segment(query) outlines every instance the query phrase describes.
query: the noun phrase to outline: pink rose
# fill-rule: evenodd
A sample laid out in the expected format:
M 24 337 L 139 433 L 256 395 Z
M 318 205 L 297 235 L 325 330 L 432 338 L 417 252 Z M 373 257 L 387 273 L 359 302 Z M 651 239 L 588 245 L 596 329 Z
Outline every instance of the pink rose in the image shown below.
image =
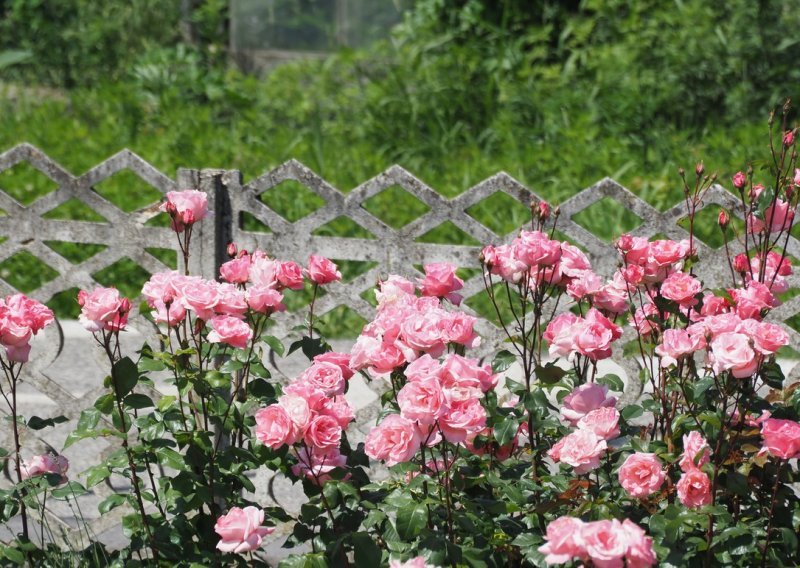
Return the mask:
M 653 549 L 653 543 L 652 538 L 646 536 L 646 532 L 630 520 L 626 519 L 622 523 L 622 528 L 625 533 L 628 547 L 625 557 L 627 568 L 648 568 L 657 564 L 657 558 Z
M 248 281 L 251 262 L 250 255 L 244 254 L 239 257 L 231 260 L 225 263 L 220 266 L 220 277 L 227 282 L 237 284 L 243 284 Z
M 697 333 L 691 333 L 684 329 L 666 329 L 662 337 L 662 341 L 655 349 L 655 353 L 661 357 L 660 367 L 666 367 L 677 364 L 678 359 L 691 354 L 705 347 L 706 345 L 705 338 L 701 335 Z
M 683 474 L 677 484 L 677 490 L 680 501 L 685 506 L 691 508 L 695 508 L 710 504 L 712 500 L 711 491 L 711 483 L 708 475 L 698 469 L 691 469 Z
M 6 297 L 5 302 L 0 301 L 0 307 L 3 307 L 3 317 L 11 318 L 18 322 L 19 324 L 29 328 L 34 335 L 39 331 L 54 321 L 54 315 L 52 311 L 44 305 L 37 301 L 29 298 L 22 294 L 18 293 Z
M 286 411 L 280 405 L 274 404 L 264 408 L 262 408 L 255 412 L 256 428 L 256 435 L 257 439 L 267 446 L 273 449 L 277 449 L 286 444 L 290 445 L 296 443 L 298 430 Z
M 562 417 L 572 425 L 576 425 L 581 418 L 590 412 L 601 407 L 613 407 L 616 403 L 617 399 L 612 396 L 607 396 L 608 392 L 608 386 L 593 383 L 588 383 L 575 388 L 572 392 L 563 399 L 560 412 Z
M 774 204 L 769 206 L 765 211 L 763 220 L 751 214 L 747 218 L 747 233 L 762 233 L 768 226 L 770 234 L 771 233 L 787 230 L 793 221 L 794 213 L 789 203 L 781 199 L 777 199 Z
M 422 296 L 430 296 L 434 297 L 445 298 L 455 305 L 459 305 L 462 299 L 462 295 L 454 293 L 463 287 L 463 281 L 456 274 L 456 266 L 449 263 L 432 263 L 424 266 L 425 274 L 425 279 L 417 279 Z
M 316 255 L 311 255 L 306 273 L 311 281 L 318 285 L 324 285 L 336 281 L 341 280 L 342 276 L 333 262 L 324 257 Z
M 326 396 L 334 396 L 344 394 L 346 386 L 346 381 L 342 373 L 341 367 L 333 363 L 316 361 L 300 375 L 297 380 L 307 382 L 314 387 L 323 391 Z
M 700 432 L 693 431 L 683 436 L 684 451 L 680 460 L 679 465 L 682 471 L 687 472 L 692 469 L 698 469 L 710 461 L 710 449 L 706 440 Z
M 385 460 L 387 467 L 412 460 L 423 441 L 417 425 L 397 414 L 390 414 L 383 419 L 379 425 L 371 430 L 365 441 L 365 454 L 377 460 Z
M 408 419 L 424 425 L 431 425 L 449 410 L 440 385 L 436 377 L 407 382 L 397 394 L 397 401 L 402 416 Z
M 600 466 L 600 457 L 607 451 L 607 446 L 606 441 L 599 437 L 589 430 L 577 430 L 572 433 L 564 437 L 563 442 L 560 446 L 557 454 L 558 458 L 556 461 L 566 463 L 574 468 L 574 472 L 579 475 L 590 471 Z
M 675 272 L 666 278 L 663 282 L 660 290 L 663 297 L 676 302 L 683 308 L 694 306 L 697 302 L 696 296 L 702 291 L 702 286 L 701 282 L 689 274 L 682 272 Z
M 304 441 L 309 446 L 323 450 L 329 450 L 338 447 L 341 441 L 342 429 L 336 418 L 322 414 L 313 418 L 308 424 L 304 433 Z
M 584 524 L 581 528 L 580 537 L 584 545 L 587 554 L 597 568 L 610 567 L 622 567 L 624 557 L 628 549 L 627 534 L 618 520 L 602 520 Z
M 78 302 L 81 307 L 81 312 L 79 319 L 84 328 L 93 333 L 102 330 L 121 330 L 125 327 L 131 306 L 130 302 L 127 298 L 121 297 L 118 290 L 114 288 L 104 288 L 100 287 L 88 292 L 81 290 L 78 294 Z
M 251 256 L 251 260 L 248 277 L 249 281 L 255 286 L 259 287 L 276 289 L 281 284 L 278 282 L 277 275 L 279 265 L 278 261 L 270 258 L 262 251 L 256 249 Z
M 294 290 L 302 290 L 304 286 L 303 277 L 303 271 L 298 263 L 290 261 L 277 261 L 275 275 L 281 286 Z
M 538 548 L 539 552 L 545 555 L 545 563 L 550 564 L 563 564 L 574 558 L 587 559 L 585 544 L 582 538 L 583 521 L 574 517 L 563 516 L 547 524 L 546 532 L 546 543 Z
M 66 457 L 59 455 L 45 454 L 43 455 L 35 456 L 29 460 L 22 460 L 20 469 L 22 479 L 28 479 L 32 477 L 42 476 L 47 474 L 51 474 L 60 476 L 59 485 L 68 481 L 66 474 L 69 468 L 69 463 Z
M 767 322 L 759 322 L 756 328 L 753 336 L 754 346 L 756 350 L 765 355 L 774 354 L 782 347 L 789 344 L 790 339 L 788 334 L 781 326 Z
M 665 473 L 661 463 L 654 453 L 641 453 L 637 452 L 629 456 L 620 468 L 618 473 L 618 477 L 621 485 L 630 496 L 638 498 L 647 496 L 659 490 L 665 479 Z
M 791 420 L 770 418 L 762 422 L 761 429 L 761 433 L 763 440 L 763 449 L 768 451 L 772 456 L 782 459 L 792 459 L 800 457 L 800 424 Z
M 233 347 L 241 349 L 246 348 L 253 336 L 253 331 L 247 323 L 232 316 L 223 315 L 214 317 L 209 321 L 212 329 L 207 338 L 210 343 L 224 343 Z
M 339 396 L 332 398 L 325 398 L 317 409 L 320 414 L 331 416 L 336 420 L 342 430 L 346 429 L 350 422 L 352 422 L 355 418 L 353 409 L 344 397 Z
M 569 283 L 566 288 L 568 294 L 574 299 L 579 300 L 587 296 L 591 296 L 599 292 L 603 285 L 602 279 L 590 270 L 585 270 L 577 274 Z
M 564 357 L 568 356 L 571 352 L 573 348 L 573 329 L 576 325 L 580 321 L 578 317 L 570 312 L 565 312 L 552 319 L 548 325 L 543 335 L 543 339 L 549 343 L 549 353 L 551 356 Z
M 420 555 L 405 562 L 402 562 L 398 560 L 391 560 L 389 564 L 389 568 L 434 568 L 436 567 L 425 562 L 425 558 Z
M 567 277 L 571 278 L 575 278 L 583 271 L 591 269 L 591 265 L 587 256 L 577 247 L 566 242 L 560 242 L 561 256 L 559 260 L 559 267 L 562 274 Z
M 551 266 L 557 262 L 561 257 L 562 253 L 561 243 L 551 239 L 545 234 L 539 231 L 522 231 L 519 236 L 513 241 L 512 246 L 515 257 L 532 267 L 538 265 Z
M 443 317 L 439 320 L 439 329 L 445 342 L 457 344 L 470 348 L 475 348 L 479 346 L 481 342 L 481 337 L 475 332 L 474 325 L 478 321 L 476 317 L 472 316 L 460 311 L 446 312 Z
M 196 313 L 198 318 L 207 321 L 214 317 L 216 306 L 220 298 L 217 283 L 213 281 L 208 281 L 198 278 L 194 278 L 183 283 L 179 291 L 181 301 L 187 310 L 192 310 Z
M 649 250 L 649 259 L 656 263 L 658 266 L 662 266 L 674 264 L 682 260 L 691 254 L 688 240 L 684 240 L 677 242 L 670 240 L 658 240 L 650 243 Z
M 713 363 L 714 372 L 718 374 L 730 370 L 733 376 L 737 378 L 751 377 L 758 367 L 758 359 L 754 351 L 750 346 L 749 338 L 744 334 L 733 332 L 725 332 L 712 339 L 710 357 Z
M 529 269 L 529 266 L 514 256 L 513 249 L 508 245 L 502 245 L 497 247 L 489 246 L 485 247 L 482 252 L 483 260 L 491 274 L 500 276 L 504 280 L 514 283 L 518 283 Z
M 264 520 L 264 511 L 252 506 L 248 506 L 243 509 L 238 507 L 232 507 L 226 515 L 220 517 L 213 528 L 221 538 L 216 547 L 219 551 L 239 554 L 256 550 L 261 546 L 263 537 L 275 531 L 274 527 L 261 527 Z
M 278 398 L 278 403 L 286 412 L 286 413 L 292 421 L 299 432 L 304 431 L 312 416 L 312 407 L 315 406 L 314 400 L 310 398 L 308 392 L 300 392 L 300 393 L 289 391 L 287 388 L 282 396 Z M 311 392 L 317 392 L 320 399 L 324 397 L 323 393 L 312 388 Z
M 246 299 L 245 292 L 234 285 L 229 283 L 219 283 L 217 288 L 219 295 L 219 299 L 217 304 L 214 309 L 218 314 L 236 316 L 241 318 L 248 309 L 248 305 Z
M 350 353 L 336 352 L 331 351 L 318 355 L 314 357 L 314 362 L 335 364 L 340 370 L 345 381 L 349 380 L 354 374 L 354 370 L 349 367 Z
M 605 440 L 609 440 L 617 437 L 620 433 L 618 425 L 620 414 L 615 407 L 601 407 L 588 413 L 579 420 L 577 424 L 578 429 L 587 430 L 592 432 L 597 436 Z
M 439 425 L 447 441 L 454 443 L 460 443 L 472 438 L 486 427 L 486 412 L 478 399 L 471 398 L 466 400 L 451 401 L 448 410 L 439 420 Z
M 393 304 L 402 298 L 409 296 L 413 296 L 415 291 L 415 286 L 411 281 L 396 275 L 390 275 L 387 280 L 379 282 L 379 289 L 375 293 L 379 306 L 384 306 Z
M 184 231 L 187 226 L 190 226 L 209 215 L 207 197 L 206 193 L 195 190 L 185 190 L 179 191 L 167 192 L 166 197 L 167 201 L 160 206 L 159 210 L 165 212 L 171 217 L 173 230 L 180 232 Z
M 747 284 L 746 288 L 729 289 L 730 294 L 734 300 L 736 312 L 739 317 L 743 319 L 754 318 L 752 319 L 762 320 L 762 312 L 766 311 L 780 303 L 773 295 L 768 286 L 760 282 L 750 280 Z

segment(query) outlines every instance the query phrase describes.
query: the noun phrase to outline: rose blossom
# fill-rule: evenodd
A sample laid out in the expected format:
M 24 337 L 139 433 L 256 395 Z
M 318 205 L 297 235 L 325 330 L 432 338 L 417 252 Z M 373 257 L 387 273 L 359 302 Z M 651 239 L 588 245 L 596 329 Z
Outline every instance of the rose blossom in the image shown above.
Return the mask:
M 69 467 L 69 463 L 66 457 L 59 455 L 44 454 L 35 456 L 29 460 L 22 460 L 20 470 L 22 479 L 27 479 L 48 474 L 52 474 L 60 476 L 59 484 L 67 483 L 67 478 L 66 474 Z
M 459 305 L 462 299 L 461 295 L 454 292 L 463 288 L 463 280 L 456 276 L 456 266 L 449 263 L 432 263 L 424 266 L 425 274 L 425 279 L 418 279 L 418 284 L 422 295 L 443 298 L 445 298 L 455 305 Z
M 248 281 L 251 262 L 250 256 L 246 253 L 239 257 L 226 262 L 220 266 L 220 277 L 228 283 L 243 284 Z
M 620 414 L 616 408 L 612 407 L 601 407 L 588 413 L 578 421 L 577 428 L 593 432 L 597 436 L 605 440 L 609 440 L 617 437 L 620 433 L 618 425 Z
M 502 245 L 500 246 L 488 246 L 483 249 L 482 254 L 483 261 L 491 274 L 500 276 L 504 280 L 514 283 L 518 283 L 530 268 L 527 264 L 515 257 L 513 250 L 510 245 Z
M 683 473 L 677 484 L 677 490 L 680 501 L 685 507 L 694 508 L 710 504 L 712 500 L 711 491 L 711 483 L 708 475 L 696 468 Z
M 297 428 L 284 408 L 277 404 L 273 404 L 265 408 L 262 408 L 255 412 L 256 428 L 256 435 L 257 439 L 267 446 L 273 449 L 277 449 L 286 444 L 291 445 L 297 441 Z
M 231 552 L 237 554 L 256 550 L 261 546 L 263 537 L 274 532 L 275 528 L 261 526 L 264 520 L 264 511 L 252 506 L 248 506 L 243 509 L 238 507 L 232 507 L 227 514 L 219 517 L 214 527 L 215 532 L 222 538 L 215 548 L 223 552 Z
M 191 189 L 190 190 L 167 192 L 166 197 L 167 201 L 160 206 L 159 210 L 165 212 L 171 217 L 173 230 L 177 232 L 182 232 L 188 226 L 190 226 L 206 217 L 209 213 L 208 208 L 207 193 Z
M 302 290 L 304 285 L 303 280 L 303 272 L 301 267 L 296 262 L 288 261 L 277 261 L 276 265 L 275 274 L 278 283 L 283 287 L 295 290 Z
M 781 326 L 767 322 L 759 322 L 753 335 L 754 346 L 756 350 L 765 355 L 775 354 L 781 347 L 789 344 L 790 339 L 788 334 Z
M 460 443 L 472 438 L 485 428 L 486 422 L 486 412 L 477 397 L 465 400 L 451 400 L 448 412 L 439 419 L 439 425 L 446 439 L 452 443 Z
M 763 440 L 763 449 L 768 451 L 772 455 L 781 459 L 792 459 L 800 457 L 800 423 L 784 419 L 769 418 L 762 423 L 761 428 L 761 433 Z
M 653 549 L 653 543 L 652 538 L 647 536 L 644 530 L 634 523 L 627 519 L 622 522 L 622 528 L 626 534 L 626 539 L 628 544 L 628 548 L 625 555 L 626 564 L 627 568 L 647 568 L 653 566 L 657 563 L 657 557 Z
M 683 472 L 687 472 L 692 469 L 698 469 L 710 461 L 710 449 L 706 440 L 699 431 L 693 431 L 683 436 L 683 441 L 684 451 L 680 460 L 679 465 Z
M 336 281 L 341 280 L 342 276 L 337 267 L 332 261 L 324 257 L 316 255 L 311 255 L 306 273 L 311 281 L 318 285 L 324 285 Z
M 659 459 L 652 453 L 642 453 L 638 452 L 630 455 L 619 469 L 618 476 L 621 485 L 630 496 L 638 498 L 647 496 L 657 491 L 665 481 L 665 473 Z
M 99 287 L 90 292 L 82 290 L 78 292 L 78 302 L 81 308 L 79 319 L 84 328 L 93 333 L 102 330 L 120 330 L 124 329 L 131 306 L 130 302 L 127 298 L 121 297 L 117 289 Z
M 209 343 L 224 343 L 233 347 L 242 349 L 246 348 L 250 340 L 253 336 L 253 331 L 247 323 L 233 316 L 222 315 L 211 318 L 210 323 L 212 330 L 207 336 Z
M 563 443 L 558 445 L 558 450 L 554 452 L 555 446 L 548 453 L 555 461 L 566 463 L 574 468 L 574 472 L 579 475 L 590 471 L 600 466 L 600 456 L 604 454 L 607 449 L 607 442 L 588 430 L 577 430 L 563 438 Z
M 278 291 L 271 288 L 260 286 L 252 286 L 246 290 L 245 295 L 248 306 L 254 311 L 259 313 L 270 314 L 274 312 L 280 312 L 285 311 L 286 306 L 282 303 L 283 295 Z
M 754 351 L 750 346 L 749 338 L 744 334 L 733 332 L 725 332 L 712 339 L 710 356 L 713 362 L 714 372 L 718 374 L 729 369 L 735 378 L 745 378 L 751 376 L 756 370 L 758 366 L 758 359 Z
M 563 516 L 547 524 L 545 537 L 548 542 L 538 548 L 539 552 L 545 555 L 545 563 L 550 564 L 560 564 L 565 563 L 576 557 L 585 559 L 587 555 L 582 536 L 583 521 L 575 517 Z
M 655 353 L 661 357 L 660 367 L 667 367 L 677 364 L 677 360 L 687 355 L 689 355 L 705 347 L 706 344 L 703 335 L 696 333 L 692 333 L 684 329 L 668 329 L 664 331 L 661 343 L 655 349 Z
M 346 383 L 341 367 L 333 363 L 316 361 L 302 373 L 297 380 L 301 382 L 305 381 L 324 392 L 326 396 L 334 396 L 344 394 Z
M 448 409 L 447 403 L 438 380 L 434 378 L 427 378 L 406 383 L 397 394 L 397 402 L 402 416 L 410 420 L 414 420 L 424 425 L 431 425 L 445 413 Z
M 542 265 L 545 266 L 551 266 L 559 260 L 562 254 L 561 243 L 551 239 L 545 234 L 539 231 L 521 231 L 520 235 L 512 242 L 512 247 L 515 257 L 530 266 Z
M 592 561 L 594 566 L 601 567 L 623 566 L 623 558 L 628 548 L 627 535 L 619 521 L 615 520 L 602 520 L 584 524 L 581 528 L 580 537 L 584 545 L 587 554 Z
M 663 297 L 676 302 L 683 308 L 694 306 L 697 302 L 696 296 L 701 292 L 702 288 L 701 282 L 689 274 L 682 272 L 676 272 L 667 277 L 663 282 L 660 290 Z
M 320 414 L 311 419 L 306 428 L 304 434 L 304 440 L 307 445 L 323 450 L 329 450 L 338 447 L 341 441 L 342 428 L 336 418 L 328 415 Z
M 389 568 L 434 568 L 436 567 L 425 562 L 425 558 L 422 556 L 418 556 L 405 562 L 402 562 L 398 560 L 390 560 L 389 564 Z
M 397 414 L 390 414 L 384 418 L 378 426 L 372 429 L 367 436 L 365 443 L 365 454 L 377 460 L 385 460 L 387 467 L 411 460 L 420 447 L 423 440 L 416 424 Z
M 576 388 L 562 400 L 562 407 L 560 411 L 561 416 L 572 425 L 576 425 L 581 418 L 590 412 L 601 407 L 611 407 L 615 405 L 617 400 L 616 398 L 607 396 L 608 392 L 608 386 L 595 383 L 587 383 Z

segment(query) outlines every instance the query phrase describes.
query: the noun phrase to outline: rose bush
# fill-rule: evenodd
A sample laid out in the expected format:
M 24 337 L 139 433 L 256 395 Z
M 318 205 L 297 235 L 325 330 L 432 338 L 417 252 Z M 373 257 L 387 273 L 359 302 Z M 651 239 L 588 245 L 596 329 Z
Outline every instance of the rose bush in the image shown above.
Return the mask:
M 18 294 L 0 302 L 0 342 L 5 348 L 3 394 L 12 417 L 14 448 L 4 454 L 15 474 L 14 488 L 0 493 L 2 521 L 21 517 L 21 532 L 0 550 L 4 562 L 47 564 L 59 548 L 33 536 L 29 512 L 46 508 L 46 498 L 71 498 L 114 476 L 128 479 L 129 493 L 113 493 L 98 505 L 102 514 L 124 506 L 123 529 L 129 544 L 121 550 L 107 550 L 99 543 L 61 554 L 68 564 L 195 566 L 263 564 L 262 543 L 281 523 L 288 533 L 284 546 L 297 549 L 280 566 L 617 566 L 797 566 L 800 507 L 796 485 L 800 452 L 800 388 L 787 384 L 777 358 L 791 337 L 781 323 L 767 320 L 789 291 L 792 266 L 785 247 L 800 196 L 794 137 L 784 118 L 767 185 L 751 171 L 734 175 L 745 231 L 736 235 L 727 212 L 718 218 L 728 251 L 729 287 L 709 290 L 699 275 L 693 222 L 705 194 L 715 179 L 698 166 L 693 178 L 682 173 L 690 232 L 682 241 L 623 235 L 614 243 L 620 266 L 608 279 L 596 273 L 581 249 L 555 238 L 560 210 L 543 203 L 532 204 L 532 225 L 507 244 L 487 244 L 481 254 L 486 291 L 506 336 L 505 348 L 483 360 L 474 354 L 482 342 L 475 317 L 461 308 L 463 282 L 449 263 L 428 264 L 417 282 L 392 274 L 377 284 L 375 312 L 348 353 L 333 352 L 315 327 L 314 302 L 321 287 L 336 286 L 341 274 L 334 262 L 314 254 L 304 266 L 231 245 L 216 282 L 187 273 L 193 226 L 208 216 L 207 199 L 196 190 L 169 193 L 164 207 L 177 234 L 185 270 L 154 274 L 141 291 L 160 336 L 160 346 L 145 345 L 135 356 L 124 354 L 119 344 L 133 303 L 111 288 L 80 291 L 81 321 L 106 355 L 110 372 L 99 400 L 82 414 L 64 447 L 102 436 L 118 446 L 107 458 L 68 482 L 66 460 L 49 455 L 26 459 L 21 430 L 46 427 L 62 420 L 19 417 L 15 403 L 21 368 L 29 359 L 31 337 L 53 320 L 49 309 Z M 302 485 L 307 499 L 296 516 L 254 501 L 253 471 L 266 467 Z M 355 373 L 384 386 L 380 413 L 362 443 L 351 442 L 355 412 L 345 397 Z M 273 315 L 284 310 L 284 295 L 307 286 L 313 291 L 307 322 L 289 348 L 268 333 Z M 284 385 L 273 379 L 262 361 L 269 350 L 276 356 L 299 350 L 309 359 L 308 367 Z M 641 373 L 624 381 L 601 365 L 617 350 L 638 362 Z M 151 399 L 152 372 L 169 375 L 175 394 Z M 374 476 L 378 462 L 389 468 L 389 475 Z

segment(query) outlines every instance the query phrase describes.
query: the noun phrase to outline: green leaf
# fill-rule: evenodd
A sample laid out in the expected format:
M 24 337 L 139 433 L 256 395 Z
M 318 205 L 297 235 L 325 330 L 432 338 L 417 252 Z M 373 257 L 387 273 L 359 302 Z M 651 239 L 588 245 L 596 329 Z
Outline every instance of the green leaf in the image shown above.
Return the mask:
M 285 348 L 282 342 L 276 337 L 269 335 L 263 335 L 261 338 L 271 349 L 273 352 L 277 353 L 277 355 L 282 357 L 285 352 Z
M 500 373 L 506 371 L 516 360 L 516 356 L 507 350 L 502 350 L 497 353 L 491 364 L 493 373 Z
M 52 418 L 44 419 L 37 416 L 33 416 L 28 420 L 27 424 L 28 428 L 34 430 L 38 430 L 68 421 L 68 418 L 62 415 Z
M 86 472 L 87 476 L 86 483 L 87 487 L 92 487 L 97 484 L 106 479 L 112 474 L 109 468 L 104 465 L 98 465 L 89 468 Z
M 100 514 L 105 514 L 117 507 L 121 505 L 125 502 L 127 498 L 125 495 L 115 493 L 110 495 L 105 499 L 98 505 L 98 510 Z
M 396 526 L 398 534 L 402 540 L 411 540 L 419 534 L 426 525 L 428 518 L 428 513 L 426 505 L 415 503 L 397 510 Z
M 619 392 L 624 392 L 624 384 L 622 380 L 618 375 L 614 374 L 608 374 L 604 376 L 597 379 L 597 383 L 601 384 L 608 385 L 611 390 Z
M 69 481 L 64 485 L 52 490 L 50 494 L 53 498 L 60 499 L 74 499 L 74 498 L 88 493 L 87 489 L 82 485 L 75 481 Z
M 109 414 L 113 411 L 115 403 L 115 398 L 113 394 L 109 393 L 101 396 L 96 400 L 94 404 L 94 408 L 104 414 Z
M 159 411 L 164 412 L 171 404 L 177 400 L 177 397 L 172 395 L 165 395 L 160 398 L 156 406 Z
M 355 553 L 355 562 L 356 568 L 372 568 L 381 565 L 382 553 L 380 549 L 370 536 L 366 533 L 362 532 L 358 532 L 353 534 L 351 538 Z
M 186 469 L 186 464 L 183 456 L 172 448 L 160 447 L 155 450 L 155 452 L 160 464 L 173 469 L 180 470 Z
M 638 405 L 628 405 L 622 409 L 621 415 L 627 422 L 642 415 L 643 411 L 642 407 Z
M 231 359 L 229 359 L 222 364 L 218 370 L 222 373 L 234 373 L 239 370 L 240 370 L 245 366 L 242 362 Z
M 137 393 L 133 393 L 124 398 L 124 403 L 129 407 L 135 409 L 141 409 L 155 406 L 154 403 L 150 397 L 146 395 Z
M 535 370 L 535 377 L 541 382 L 545 384 L 554 384 L 560 381 L 568 372 L 559 367 L 555 363 L 551 362 L 543 366 L 537 366 Z
M 5 558 L 14 563 L 22 566 L 25 562 L 25 557 L 22 551 L 9 546 L 2 549 L 2 553 Z M 0 53 L 0 69 L 2 66 L 2 58 Z
M 93 430 L 99 422 L 101 414 L 99 410 L 95 408 L 87 409 L 82 411 L 76 427 L 76 432 L 83 433 Z
M 122 397 L 131 392 L 138 382 L 139 376 L 138 369 L 135 363 L 128 357 L 124 357 L 113 365 L 113 376 L 115 383 L 115 393 L 117 397 Z
M 512 440 L 518 431 L 519 425 L 518 419 L 512 416 L 510 416 L 494 426 L 494 438 L 500 446 L 504 446 Z
M 780 367 L 776 362 L 772 361 L 762 365 L 760 374 L 766 384 L 775 389 L 782 390 L 785 379 L 785 377 Z
M 25 50 L 5 50 L 0 53 L 0 70 L 26 61 L 33 56 L 32 52 Z
M 138 363 L 138 369 L 141 373 L 152 372 L 156 372 L 164 370 L 166 366 L 162 360 L 155 359 L 148 357 L 141 357 Z

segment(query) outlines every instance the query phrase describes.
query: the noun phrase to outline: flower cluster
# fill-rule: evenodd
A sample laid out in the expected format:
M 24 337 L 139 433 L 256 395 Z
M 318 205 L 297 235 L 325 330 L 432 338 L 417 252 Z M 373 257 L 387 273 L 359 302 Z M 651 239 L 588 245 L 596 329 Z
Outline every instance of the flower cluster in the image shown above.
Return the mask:
M 591 308 L 585 317 L 580 317 L 568 312 L 562 314 L 553 319 L 547 327 L 543 337 L 549 344 L 549 352 L 551 356 L 566 357 L 571 357 L 576 353 L 594 361 L 605 359 L 611 356 L 613 342 L 622 336 L 622 328 L 611 321 L 595 308 Z
M 628 519 L 621 522 L 615 519 L 585 522 L 577 518 L 565 516 L 552 521 L 546 528 L 546 537 L 547 543 L 538 549 L 545 557 L 546 564 L 563 564 L 576 559 L 583 561 L 591 560 L 594 566 L 612 568 L 627 566 L 644 568 L 655 565 L 657 560 L 653 547 L 652 538 L 648 537 L 642 529 Z
M 127 298 L 121 297 L 119 291 L 115 288 L 105 288 L 101 287 L 89 292 L 83 290 L 79 291 L 77 300 L 81 308 L 79 319 L 84 328 L 93 333 L 103 330 L 112 331 L 119 331 L 125 328 L 131 307 L 131 303 Z
M 186 190 L 169 192 L 166 195 L 166 201 L 159 208 L 160 211 L 165 212 L 170 216 L 172 229 L 177 232 L 182 232 L 209 215 L 207 193 L 190 189 Z
M 14 294 L 0 301 L 0 343 L 5 349 L 9 362 L 23 363 L 28 361 L 31 347 L 30 342 L 33 336 L 54 320 L 53 312 L 44 305 L 21 294 Z
M 348 381 L 354 373 L 348 366 L 349 355 L 345 353 L 328 352 L 317 356 L 310 367 L 285 388 L 277 403 L 258 410 L 255 414 L 257 439 L 270 448 L 277 449 L 284 445 L 297 445 L 298 462 L 293 469 L 295 475 L 305 475 L 315 483 L 324 484 L 333 468 L 345 466 L 346 460 L 339 450 L 343 432 L 354 418 L 354 412 L 344 396 Z

